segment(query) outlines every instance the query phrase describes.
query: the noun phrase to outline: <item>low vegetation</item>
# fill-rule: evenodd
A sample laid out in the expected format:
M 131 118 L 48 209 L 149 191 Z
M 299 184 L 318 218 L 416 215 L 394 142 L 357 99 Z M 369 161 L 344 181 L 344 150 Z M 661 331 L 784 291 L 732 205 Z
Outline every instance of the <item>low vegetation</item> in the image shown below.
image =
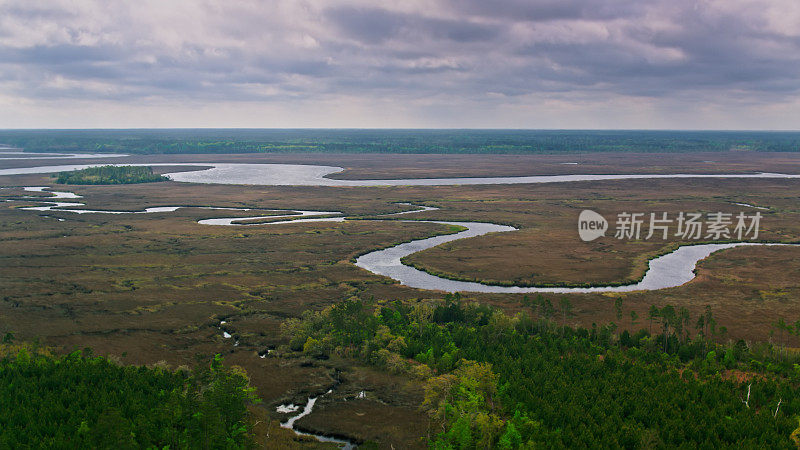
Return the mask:
M 715 321 L 708 309 L 694 322 L 695 334 L 690 338 L 688 313 L 671 307 L 653 308 L 650 320 L 657 322 L 655 334 L 644 328 L 633 334 L 625 331 L 617 335 L 615 323 L 574 328 L 560 325 L 552 319 L 562 315 L 544 298 L 528 301 L 530 312 L 509 316 L 486 305 L 462 305 L 458 296 L 449 296 L 444 303 L 364 303 L 355 299 L 286 321 L 284 328 L 293 349 L 321 359 L 332 353 L 365 361 L 393 372 L 405 373 L 426 383 L 424 407 L 432 421 L 429 439 L 432 448 L 574 448 L 590 444 L 600 447 L 717 447 L 722 446 L 792 448 L 800 411 L 800 358 L 767 344 L 752 345 L 742 341 L 719 344 L 710 340 Z M 561 306 L 566 317 L 567 303 Z
M 93 357 L 90 352 L 77 351 L 65 356 L 56 357 L 30 346 L 12 346 L 7 337 L 0 354 L 6 354 L 0 361 L 0 393 L 4 406 L 0 410 L 0 448 L 244 448 L 252 443 L 247 406 L 256 400 L 246 375 L 241 369 L 225 367 L 219 355 L 190 372 L 182 370 L 173 371 L 158 367 L 121 366 L 104 357 Z
M 167 177 L 154 173 L 152 167 L 136 166 L 119 166 L 105 165 L 107 166 L 92 167 L 81 170 L 66 172 L 61 172 L 57 175 L 56 182 L 60 184 L 92 185 L 109 184 L 129 184 L 168 181 Z

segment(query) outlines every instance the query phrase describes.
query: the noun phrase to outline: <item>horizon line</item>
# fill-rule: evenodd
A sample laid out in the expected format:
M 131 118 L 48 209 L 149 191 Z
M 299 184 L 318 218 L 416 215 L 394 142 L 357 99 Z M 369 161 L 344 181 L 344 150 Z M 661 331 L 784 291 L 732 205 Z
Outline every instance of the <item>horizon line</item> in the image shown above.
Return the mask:
M 668 128 L 477 128 L 473 127 L 467 128 L 402 127 L 395 128 L 379 127 L 274 127 L 133 127 L 111 128 L 104 127 L 88 128 L 31 128 L 0 128 L 0 132 L 13 131 L 117 131 L 174 130 L 246 130 L 283 131 L 287 130 L 298 131 L 578 131 L 591 132 L 614 131 L 644 132 L 649 131 L 680 132 L 771 132 L 800 133 L 800 129 L 750 129 L 698 128 L 694 129 Z

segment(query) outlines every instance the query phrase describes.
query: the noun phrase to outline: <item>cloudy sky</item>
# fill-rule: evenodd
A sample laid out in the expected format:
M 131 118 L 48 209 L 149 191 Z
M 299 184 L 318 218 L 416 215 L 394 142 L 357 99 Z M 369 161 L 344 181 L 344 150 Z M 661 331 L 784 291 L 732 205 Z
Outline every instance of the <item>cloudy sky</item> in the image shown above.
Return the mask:
M 0 128 L 109 127 L 337 127 L 799 129 L 800 119 L 800 3 L 796 0 L 447 0 L 360 1 L 314 0 L 242 1 L 234 0 L 0 0 Z

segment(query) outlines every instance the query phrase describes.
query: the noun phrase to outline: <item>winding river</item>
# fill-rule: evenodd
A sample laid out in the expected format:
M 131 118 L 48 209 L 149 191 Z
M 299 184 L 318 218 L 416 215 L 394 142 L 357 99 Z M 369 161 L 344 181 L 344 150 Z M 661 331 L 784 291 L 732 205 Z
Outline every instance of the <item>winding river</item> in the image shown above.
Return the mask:
M 695 278 L 695 268 L 699 261 L 720 250 L 743 246 L 790 246 L 795 244 L 740 242 L 712 244 L 684 245 L 669 253 L 650 260 L 648 270 L 640 281 L 634 284 L 585 287 L 538 287 L 502 286 L 442 278 L 402 263 L 402 258 L 448 242 L 495 233 L 517 231 L 514 227 L 492 223 L 425 220 L 418 220 L 413 222 L 433 223 L 466 228 L 460 232 L 412 241 L 362 255 L 356 259 L 355 265 L 376 274 L 389 277 L 406 286 L 419 289 L 453 292 L 510 293 L 585 293 L 622 292 L 665 289 L 680 286 Z M 341 217 L 342 213 L 332 211 L 280 210 L 268 210 L 282 214 L 204 219 L 198 221 L 199 224 L 215 226 L 247 226 L 288 224 L 298 222 L 312 222 L 358 220 Z M 175 206 L 153 207 L 140 211 L 121 211 L 74 209 L 85 204 L 74 202 L 52 202 L 35 197 L 27 199 L 49 203 L 45 206 L 20 208 L 26 210 L 76 213 L 125 214 L 138 214 L 176 211 L 181 208 L 189 208 L 193 206 Z M 382 215 L 388 220 L 412 222 L 388 217 L 434 210 L 438 208 L 400 203 L 417 209 Z M 52 199 L 75 199 L 81 197 L 71 192 L 46 191 L 53 194 Z M 195 207 L 200 209 L 250 211 L 246 208 L 225 208 L 205 206 Z M 45 192 L 46 187 L 25 187 L 26 191 Z M 248 223 L 255 220 L 265 221 L 258 223 Z
M 774 246 L 791 244 L 737 242 L 716 244 L 684 245 L 670 253 L 650 260 L 645 276 L 637 283 L 621 286 L 575 287 L 528 287 L 500 286 L 445 279 L 403 264 L 402 258 L 447 242 L 489 234 L 516 231 L 514 227 L 489 223 L 422 220 L 424 222 L 463 227 L 462 232 L 416 240 L 365 254 L 357 258 L 356 265 L 375 274 L 391 278 L 402 284 L 413 288 L 454 292 L 521 293 L 573 293 L 616 292 L 665 289 L 682 285 L 694 279 L 696 263 L 715 252 L 735 247 L 761 245 Z M 294 165 L 287 164 L 166 163 L 146 165 L 161 166 L 212 167 L 208 169 L 166 174 L 174 181 L 196 183 L 228 184 L 316 186 L 344 187 L 349 186 L 413 186 L 546 183 L 615 180 L 677 178 L 800 178 L 800 175 L 769 173 L 737 174 L 677 174 L 583 175 L 375 180 L 337 180 L 326 177 L 344 169 L 332 166 Z M 47 187 L 25 187 L 28 192 L 50 192 L 51 198 L 25 197 L 27 201 L 42 202 L 44 206 L 27 207 L 21 209 L 37 211 L 64 212 L 79 214 L 133 214 L 168 213 L 191 207 L 213 210 L 253 211 L 246 208 L 222 208 L 210 206 L 169 206 L 153 207 L 138 211 L 81 210 L 82 203 L 71 201 L 82 197 L 70 192 L 49 191 Z M 203 226 L 270 226 L 303 222 L 359 220 L 343 218 L 340 212 L 328 211 L 281 210 L 261 210 L 278 214 L 205 219 L 197 221 Z M 303 408 L 293 405 L 279 405 L 278 412 L 296 413 L 280 425 L 299 434 L 312 436 L 321 441 L 342 445 L 347 449 L 354 448 L 354 442 L 301 432 L 294 428 L 295 421 L 311 413 L 318 397 L 309 397 Z M 48 173 L 81 169 L 99 164 L 82 164 L 0 169 L 0 175 Z M 18 156 L 17 152 L 0 151 L 0 159 L 72 158 L 96 156 L 91 154 Z M 418 208 L 385 215 L 383 220 L 407 221 L 395 217 L 437 209 L 403 203 Z M 219 325 L 225 339 L 234 337 L 225 329 L 223 320 Z M 101 155 L 105 157 L 125 155 Z M 748 204 L 740 205 L 759 208 Z
M 692 280 L 697 262 L 717 251 L 740 246 L 765 245 L 795 245 L 744 242 L 691 245 L 685 245 L 668 254 L 652 259 L 644 278 L 637 283 L 619 286 L 573 287 L 527 287 L 491 285 L 474 282 L 445 279 L 403 264 L 401 258 L 447 242 L 494 233 L 516 231 L 513 227 L 490 223 L 423 220 L 425 222 L 464 227 L 463 232 L 417 240 L 361 255 L 356 261 L 356 265 L 373 273 L 391 278 L 406 286 L 421 289 L 455 292 L 521 293 L 572 293 L 617 292 L 664 289 L 679 286 Z M 611 180 L 687 178 L 745 179 L 750 178 L 800 178 L 800 175 L 772 173 L 728 174 L 655 174 L 567 175 L 510 177 L 442 178 L 374 180 L 338 180 L 327 177 L 344 169 L 333 166 L 281 164 L 204 163 L 159 163 L 146 165 L 157 166 L 211 167 L 167 174 L 174 181 L 195 183 L 294 186 L 366 187 L 373 186 L 419 186 L 577 182 Z M 273 215 L 203 219 L 198 222 L 203 225 L 236 226 L 276 225 L 304 222 L 341 222 L 346 220 L 339 211 L 269 210 Z M 190 206 L 171 206 L 153 207 L 140 211 L 105 211 L 78 209 L 83 203 L 44 200 L 45 206 L 22 208 L 39 211 L 58 211 L 82 214 L 90 213 L 125 214 L 166 213 Z M 0 169 L 0 175 L 48 173 L 84 169 L 98 164 L 75 164 L 6 169 Z M 54 200 L 81 198 L 70 192 L 52 192 Z M 400 220 L 387 217 L 435 209 L 427 206 L 420 209 L 385 215 L 387 220 Z M 222 208 L 203 205 L 203 209 L 227 209 L 245 211 L 250 209 Z M 25 155 L 30 158 L 49 158 L 54 155 Z M 43 191 L 45 187 L 27 187 L 29 191 Z

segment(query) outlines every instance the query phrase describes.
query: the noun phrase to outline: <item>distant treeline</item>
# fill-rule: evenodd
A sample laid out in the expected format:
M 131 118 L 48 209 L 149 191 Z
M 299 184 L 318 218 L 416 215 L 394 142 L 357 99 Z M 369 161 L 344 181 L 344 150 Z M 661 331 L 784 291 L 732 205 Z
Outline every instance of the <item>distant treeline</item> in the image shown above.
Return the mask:
M 129 184 L 164 181 L 168 181 L 167 177 L 153 173 L 152 167 L 136 166 L 109 166 L 90 167 L 86 169 L 59 173 L 56 182 L 59 184 L 73 184 L 86 185 L 109 184 Z
M 598 152 L 706 152 L 729 151 L 787 152 L 800 151 L 800 132 L 711 131 L 517 130 L 363 130 L 305 129 L 166 129 L 158 130 L 0 130 L 0 143 L 35 152 L 100 152 L 144 154 L 289 152 L 467 154 L 475 153 L 498 154 L 575 153 Z

